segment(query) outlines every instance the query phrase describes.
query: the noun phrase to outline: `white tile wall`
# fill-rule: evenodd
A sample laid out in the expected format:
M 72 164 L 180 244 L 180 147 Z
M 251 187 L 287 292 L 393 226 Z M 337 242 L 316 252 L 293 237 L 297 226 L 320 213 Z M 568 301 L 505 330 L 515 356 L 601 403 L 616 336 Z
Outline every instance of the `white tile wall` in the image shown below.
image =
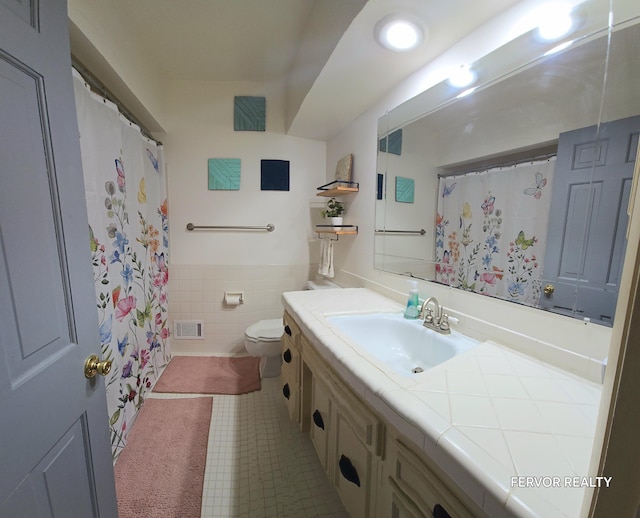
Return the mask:
M 247 327 L 258 320 L 282 317 L 283 311 L 281 299 L 282 292 L 302 290 L 310 276 L 310 265 L 278 265 L 256 266 L 224 265 L 170 265 L 169 290 L 169 315 L 172 331 L 174 320 L 204 320 L 204 340 L 172 340 L 172 352 L 176 354 L 225 355 L 244 354 L 244 332 Z M 245 303 L 235 307 L 224 307 L 223 300 L 225 291 L 244 291 Z

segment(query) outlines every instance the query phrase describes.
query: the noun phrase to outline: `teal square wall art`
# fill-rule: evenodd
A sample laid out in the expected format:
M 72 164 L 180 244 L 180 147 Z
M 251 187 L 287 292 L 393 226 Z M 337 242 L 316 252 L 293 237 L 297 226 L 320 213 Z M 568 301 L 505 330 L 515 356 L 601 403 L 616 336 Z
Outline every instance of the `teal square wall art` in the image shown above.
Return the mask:
M 208 160 L 208 190 L 240 190 L 240 183 L 241 160 L 234 158 L 213 158 Z
M 414 179 L 396 176 L 395 194 L 395 198 L 396 202 L 409 203 L 414 203 L 414 197 L 415 183 Z
M 265 131 L 266 127 L 266 97 L 242 96 L 234 96 L 234 131 Z
M 380 139 L 379 144 L 379 152 L 386 152 L 397 155 L 402 155 L 402 137 L 403 139 L 402 129 L 399 129 Z

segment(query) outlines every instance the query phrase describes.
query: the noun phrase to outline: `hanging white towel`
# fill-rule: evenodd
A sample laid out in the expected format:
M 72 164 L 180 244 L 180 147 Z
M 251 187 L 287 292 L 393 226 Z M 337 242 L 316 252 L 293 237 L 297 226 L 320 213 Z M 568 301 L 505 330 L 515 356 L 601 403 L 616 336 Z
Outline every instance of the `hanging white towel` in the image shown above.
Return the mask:
M 323 276 L 331 278 L 334 277 L 333 256 L 333 239 L 320 239 L 320 259 L 318 273 Z

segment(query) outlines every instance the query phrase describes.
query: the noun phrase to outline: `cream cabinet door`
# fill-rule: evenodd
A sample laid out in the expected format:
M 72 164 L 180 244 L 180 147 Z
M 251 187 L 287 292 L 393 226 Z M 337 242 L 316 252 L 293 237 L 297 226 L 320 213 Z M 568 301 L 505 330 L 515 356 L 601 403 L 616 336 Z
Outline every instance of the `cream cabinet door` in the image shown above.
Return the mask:
M 352 517 L 359 517 L 366 518 L 370 516 L 371 489 L 372 455 L 356 434 L 345 415 L 338 410 L 335 414 L 335 446 L 333 453 L 334 466 L 333 471 L 333 480 L 345 507 Z
M 309 432 L 317 454 L 325 471 L 329 471 L 328 462 L 329 441 L 331 433 L 331 416 L 332 406 L 327 389 L 323 383 L 315 376 L 312 381 L 311 410 L 311 420 Z

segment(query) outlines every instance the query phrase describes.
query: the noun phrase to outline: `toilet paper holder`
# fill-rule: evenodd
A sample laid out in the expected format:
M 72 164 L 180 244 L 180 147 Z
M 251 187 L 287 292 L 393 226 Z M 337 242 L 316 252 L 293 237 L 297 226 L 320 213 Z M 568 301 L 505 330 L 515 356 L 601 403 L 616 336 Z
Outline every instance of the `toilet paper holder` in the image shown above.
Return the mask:
M 227 306 L 237 306 L 244 303 L 244 292 L 240 291 L 225 291 L 224 296 L 224 304 Z

